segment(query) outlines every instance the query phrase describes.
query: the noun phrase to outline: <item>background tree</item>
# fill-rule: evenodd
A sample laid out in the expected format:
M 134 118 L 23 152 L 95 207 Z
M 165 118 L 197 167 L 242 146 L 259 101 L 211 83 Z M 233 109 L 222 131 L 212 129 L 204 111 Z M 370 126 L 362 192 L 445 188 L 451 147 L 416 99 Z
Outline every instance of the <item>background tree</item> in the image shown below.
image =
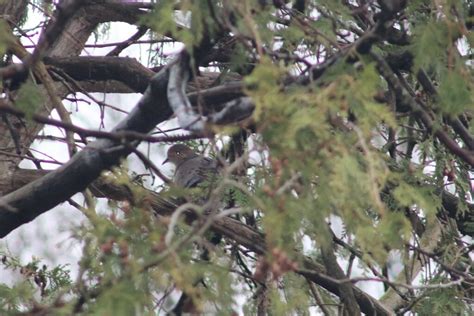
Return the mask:
M 199 312 L 263 314 L 350 314 L 389 315 L 410 312 L 425 314 L 469 314 L 472 310 L 473 291 L 472 256 L 473 207 L 472 203 L 472 169 L 474 165 L 472 35 L 474 8 L 469 1 L 303 1 L 161 1 L 157 4 L 125 1 L 1 1 L 2 97 L 0 101 L 0 176 L 0 233 L 2 237 L 66 200 L 88 219 L 70 231 L 84 251 L 74 279 L 69 275 L 67 266 L 43 266 L 39 259 L 25 264 L 4 250 L 2 264 L 6 271 L 21 271 L 21 276 L 13 286 L 1 285 L 1 314 L 137 314 Z M 222 176 L 192 189 L 174 188 L 139 144 L 184 142 L 218 160 Z M 143 93 L 135 107 L 111 130 L 85 128 L 72 123 L 72 117 L 88 110 L 82 107 L 72 115 L 65 105 L 68 98 L 80 105 L 79 93 L 100 106 L 101 114 L 122 110 L 97 99 L 92 93 Z M 101 37 L 98 30 L 115 32 L 101 26 L 118 21 L 138 26 L 135 34 L 121 43 L 95 43 L 112 50 L 101 56 L 80 55 L 91 35 Z M 42 170 L 46 161 L 30 149 L 34 141 L 43 138 L 66 143 L 70 160 L 53 170 Z M 144 182 L 121 162 L 132 153 L 149 169 L 150 176 L 158 176 L 164 184 Z M 130 45 L 143 45 L 150 51 L 147 65 L 120 54 Z M 23 26 L 33 12 L 41 13 L 46 22 L 31 30 Z M 173 56 L 165 56 L 162 49 L 168 42 L 182 42 L 185 48 Z M 357 286 L 364 280 L 384 287 L 372 296 Z M 41 132 L 46 125 L 62 128 L 64 137 L 49 137 Z M 169 132 L 155 127 L 175 117 L 180 130 Z M 33 161 L 35 169 L 17 168 L 24 159 Z M 107 210 L 101 213 L 96 203 L 104 198 L 108 200 Z M 83 202 L 70 198 L 82 191 Z M 394 262 L 403 267 L 400 272 L 391 268 Z M 37 41 L 30 35 L 41 32 Z

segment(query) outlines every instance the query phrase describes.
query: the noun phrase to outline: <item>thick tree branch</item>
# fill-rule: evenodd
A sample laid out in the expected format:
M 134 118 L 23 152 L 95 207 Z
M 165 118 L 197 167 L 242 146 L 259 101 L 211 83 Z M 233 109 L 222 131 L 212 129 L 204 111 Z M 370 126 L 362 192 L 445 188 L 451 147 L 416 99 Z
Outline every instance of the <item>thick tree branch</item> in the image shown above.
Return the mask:
M 108 56 L 117 56 L 125 49 L 138 40 L 147 32 L 148 28 L 144 26 L 140 26 L 135 34 L 125 41 L 119 44 L 112 50 L 106 55 Z
M 238 99 L 233 101 L 227 102 L 219 112 L 207 115 L 203 115 L 197 112 L 193 108 L 189 99 L 186 95 L 185 90 L 190 77 L 190 57 L 186 51 L 182 51 L 176 63 L 171 66 L 170 73 L 170 78 L 168 86 L 168 101 L 178 119 L 181 128 L 197 133 L 204 134 L 208 132 L 209 124 L 226 124 L 239 121 L 248 117 L 252 114 L 255 107 L 250 98 L 247 97 Z
M 168 142 L 181 141 L 201 138 L 201 136 L 197 134 L 193 135 L 183 135 L 161 136 L 151 136 L 147 134 L 134 131 L 125 130 L 113 131 L 109 132 L 100 130 L 93 130 L 80 127 L 68 122 L 60 121 L 36 114 L 33 114 L 31 118 L 35 121 L 42 124 L 54 126 L 62 128 L 66 131 L 75 133 L 82 137 L 93 137 L 111 140 L 125 145 L 132 141 L 145 141 L 153 143 L 162 142 Z M 14 107 L 6 100 L 0 100 L 0 112 L 5 113 L 12 114 L 21 118 L 25 118 L 27 115 L 22 111 Z
M 346 278 L 346 276 L 341 268 L 338 263 L 335 255 L 333 249 L 333 244 L 331 241 L 328 245 L 322 245 L 321 249 L 321 253 L 324 264 L 326 268 L 327 274 L 331 277 L 341 280 Z M 339 286 L 339 290 L 340 298 L 344 305 L 344 315 L 360 315 L 360 310 L 355 297 L 352 284 L 348 283 L 341 283 Z
M 83 7 L 76 12 L 67 22 L 59 37 L 57 37 L 47 50 L 46 55 L 51 56 L 73 56 L 79 54 L 82 50 L 84 44 L 97 25 L 97 20 L 94 11 L 90 12 L 85 12 L 87 7 Z M 15 120 L 18 128 L 19 139 L 23 148 L 28 148 L 33 140 L 37 137 L 37 133 L 42 129 L 42 125 L 32 121 L 24 120 Z M 0 146 L 6 151 L 11 151 L 13 139 L 8 137 L 8 132 L 5 132 L 5 126 L 0 124 Z M 0 174 L 7 174 L 14 166 L 18 164 L 21 158 L 12 158 L 4 161 L 0 161 Z M 41 112 L 37 114 L 49 115 L 52 108 L 46 104 L 38 107 Z M 61 86 L 56 86 L 56 94 L 61 98 L 67 94 L 68 90 Z M 45 95 L 45 91 L 40 91 Z M 102 12 L 101 15 L 107 15 Z
M 170 76 L 167 90 L 168 102 L 173 111 L 177 117 L 179 125 L 183 128 L 192 132 L 207 133 L 206 128 L 206 123 L 207 119 L 194 111 L 192 108 L 191 104 L 185 94 L 185 89 L 191 75 L 190 60 L 190 56 L 184 49 L 179 55 L 175 64 L 172 65 L 170 71 Z
M 38 62 L 55 41 L 59 38 L 71 16 L 76 12 L 83 3 L 78 0 L 63 0 L 58 4 L 54 15 L 40 36 L 38 43 L 32 54 L 28 54 L 22 59 L 22 63 L 20 67 L 14 64 L 8 66 L 4 68 L 0 69 L 0 77 L 7 79 L 9 74 L 13 75 L 19 80 L 14 84 L 19 85 L 25 80 L 26 80 L 28 71 Z M 14 67 L 18 73 L 9 71 L 10 67 Z
M 99 81 L 116 80 L 123 82 L 134 91 L 142 94 L 146 89 L 151 78 L 156 73 L 145 67 L 134 58 L 124 57 L 85 56 L 75 56 L 77 57 L 50 58 L 45 56 L 44 61 L 46 65 L 55 67 L 60 69 L 66 73 L 72 78 L 78 81 L 89 80 Z
M 122 146 L 120 142 L 104 139 L 92 143 L 80 152 L 72 157 L 70 161 L 56 170 L 37 180 L 11 193 L 0 198 L 0 236 L 3 237 L 19 226 L 32 220 L 41 214 L 67 199 L 74 194 L 83 190 L 104 171 L 119 163 L 120 159 L 132 152 L 130 148 Z M 149 87 L 130 115 L 113 129 L 114 132 L 125 131 L 134 131 L 142 133 L 148 132 L 160 122 L 167 119 L 171 114 L 165 95 L 169 72 L 165 69 L 151 79 Z
M 151 77 L 163 67 L 159 67 L 150 69 L 145 67 L 134 58 L 124 57 L 98 56 L 76 56 L 74 57 L 66 57 L 44 58 L 44 62 L 54 71 L 60 71 L 65 73 L 74 80 L 81 81 L 103 81 L 107 82 L 112 80 L 119 81 L 127 85 L 133 92 L 142 93 L 144 92 Z M 211 88 L 209 96 L 212 100 L 204 100 L 205 103 L 211 103 L 215 104 L 229 101 L 238 97 L 243 96 L 242 87 L 242 83 L 237 82 L 242 78 L 235 74 L 229 74 L 229 81 L 222 86 Z M 202 98 L 208 98 L 204 95 L 198 93 L 214 84 L 220 73 L 212 72 L 203 72 L 189 83 L 186 89 L 191 94 L 189 97 L 192 103 L 196 102 L 198 95 Z M 228 96 L 220 89 L 225 89 Z M 221 99 L 215 98 L 218 95 Z M 232 86 L 230 82 L 234 82 Z

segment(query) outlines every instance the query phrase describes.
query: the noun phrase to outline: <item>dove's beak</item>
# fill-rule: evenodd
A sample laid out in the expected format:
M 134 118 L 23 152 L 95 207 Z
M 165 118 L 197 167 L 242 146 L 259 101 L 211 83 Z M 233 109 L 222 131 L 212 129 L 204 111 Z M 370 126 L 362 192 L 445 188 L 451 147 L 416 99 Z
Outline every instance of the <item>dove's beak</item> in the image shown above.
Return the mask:
M 164 165 L 164 164 L 169 162 L 169 159 L 167 158 L 163 161 L 162 165 Z

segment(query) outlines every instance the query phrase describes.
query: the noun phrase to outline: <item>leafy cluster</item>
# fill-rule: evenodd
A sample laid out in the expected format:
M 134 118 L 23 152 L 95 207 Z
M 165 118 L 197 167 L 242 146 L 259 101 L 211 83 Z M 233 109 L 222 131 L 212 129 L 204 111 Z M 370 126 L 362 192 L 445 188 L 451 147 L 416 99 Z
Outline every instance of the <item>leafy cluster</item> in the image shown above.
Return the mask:
M 59 314 L 148 315 L 164 312 L 236 314 L 299 314 L 384 314 L 414 312 L 424 315 L 468 315 L 472 310 L 472 249 L 473 217 L 472 195 L 474 88 L 472 56 L 474 16 L 469 1 L 256 1 L 167 1 L 162 1 L 138 20 L 155 33 L 182 43 L 191 57 L 191 84 L 199 96 L 191 109 L 201 116 L 218 111 L 221 104 L 205 104 L 204 98 L 226 87 L 225 81 L 235 81 L 242 85 L 239 97 L 250 97 L 255 108 L 252 117 L 231 128 L 210 125 L 206 131 L 209 141 L 187 143 L 197 152 L 204 152 L 219 161 L 220 176 L 191 189 L 161 187 L 156 193 L 130 181 L 123 168 L 109 184 L 119 191 L 126 187 L 120 199 L 110 198 L 106 212 L 99 212 L 91 197 L 86 208 L 76 205 L 89 220 L 74 230 L 74 236 L 83 247 L 77 281 L 72 281 L 65 266 L 39 268 L 39 260 L 25 265 L 8 256 L 2 262 L 7 270 L 23 270 L 16 286 L 0 288 L 1 313 L 12 314 L 28 309 Z M 16 94 L 16 105 L 30 120 L 40 99 L 36 86 L 28 82 Z M 361 281 L 380 282 L 380 300 L 365 294 L 355 284 Z M 219 72 L 207 89 L 200 86 L 203 73 L 211 70 Z M 397 276 L 392 276 L 393 256 L 403 268 Z M 124 139 L 119 145 L 135 146 L 137 142 Z M 180 54 L 162 73 L 180 62 Z

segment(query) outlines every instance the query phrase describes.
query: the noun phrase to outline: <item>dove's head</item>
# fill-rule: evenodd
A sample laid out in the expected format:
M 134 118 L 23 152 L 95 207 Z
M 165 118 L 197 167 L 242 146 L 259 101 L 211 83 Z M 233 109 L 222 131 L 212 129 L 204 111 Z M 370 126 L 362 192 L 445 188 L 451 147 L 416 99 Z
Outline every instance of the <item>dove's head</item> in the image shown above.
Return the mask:
M 170 162 L 177 166 L 183 162 L 189 159 L 197 156 L 197 155 L 192 149 L 185 145 L 181 144 L 175 144 L 169 148 L 167 153 L 167 157 L 163 163 L 164 164 L 168 162 Z

